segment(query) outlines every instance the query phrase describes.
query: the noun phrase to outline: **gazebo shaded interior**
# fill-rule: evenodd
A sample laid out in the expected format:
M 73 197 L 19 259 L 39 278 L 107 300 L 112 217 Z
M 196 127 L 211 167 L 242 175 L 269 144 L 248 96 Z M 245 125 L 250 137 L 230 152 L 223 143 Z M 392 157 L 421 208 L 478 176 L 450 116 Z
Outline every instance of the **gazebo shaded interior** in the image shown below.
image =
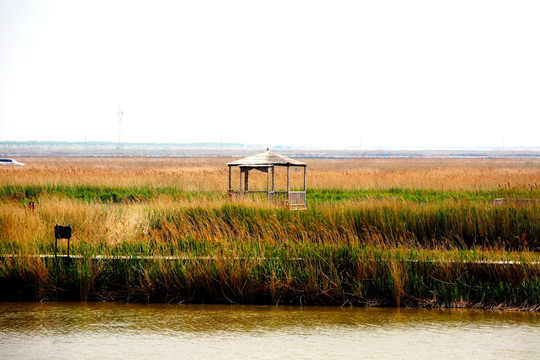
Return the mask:
M 306 204 L 306 172 L 307 164 L 272 152 L 267 149 L 265 152 L 244 158 L 228 163 L 229 171 L 229 196 L 253 193 L 266 193 L 268 200 L 284 201 L 287 206 L 293 208 L 305 208 Z M 249 187 L 249 171 L 254 170 L 263 172 L 267 174 L 267 182 L 266 191 L 252 191 Z M 290 182 L 290 166 L 295 167 L 303 167 L 303 191 L 291 191 Z M 275 167 L 278 166 L 286 167 L 287 171 L 287 186 L 286 191 L 275 191 Z M 233 190 L 232 183 L 232 168 L 237 166 L 240 170 L 240 186 L 239 191 Z

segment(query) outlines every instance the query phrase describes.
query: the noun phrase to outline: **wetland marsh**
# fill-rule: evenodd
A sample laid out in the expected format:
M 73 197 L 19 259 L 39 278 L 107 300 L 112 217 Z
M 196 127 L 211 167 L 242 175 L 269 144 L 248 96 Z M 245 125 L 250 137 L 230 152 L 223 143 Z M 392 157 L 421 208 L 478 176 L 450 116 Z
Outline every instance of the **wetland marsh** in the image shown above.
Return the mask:
M 0 298 L 7 300 L 92 300 L 144 302 L 362 305 L 375 306 L 466 307 L 538 309 L 540 304 L 540 208 L 538 204 L 495 206 L 491 200 L 497 198 L 540 198 L 540 160 L 536 158 L 516 159 L 380 159 L 308 160 L 307 211 L 291 211 L 261 199 L 229 199 L 226 193 L 228 172 L 224 158 L 27 158 L 25 168 L 2 169 L 0 173 L 0 255 Z M 33 256 L 54 253 L 52 229 L 55 224 L 70 224 L 74 229 L 71 252 L 83 258 L 69 265 Z M 183 261 L 137 261 L 138 256 L 179 256 Z M 128 257 L 132 260 L 95 261 L 97 255 Z M 300 182 L 303 171 L 291 170 L 292 187 Z M 254 187 L 266 185 L 265 174 L 251 179 Z M 284 186 L 284 173 L 276 173 L 276 186 Z M 37 204 L 33 211 L 26 206 L 31 200 Z

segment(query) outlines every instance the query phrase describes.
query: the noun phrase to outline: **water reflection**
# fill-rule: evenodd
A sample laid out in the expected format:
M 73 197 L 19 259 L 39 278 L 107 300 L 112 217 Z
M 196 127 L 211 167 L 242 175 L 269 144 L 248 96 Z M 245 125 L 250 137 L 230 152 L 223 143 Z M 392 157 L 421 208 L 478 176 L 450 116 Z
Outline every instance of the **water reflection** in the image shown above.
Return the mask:
M 155 304 L 149 305 L 106 303 L 0 303 L 0 358 L 109 359 L 130 357 L 137 358 L 255 358 L 259 359 L 292 358 L 433 358 L 439 356 L 445 358 L 539 358 L 540 318 L 539 314 L 459 310 L 430 310 L 363 308 L 233 306 L 208 305 L 173 305 Z

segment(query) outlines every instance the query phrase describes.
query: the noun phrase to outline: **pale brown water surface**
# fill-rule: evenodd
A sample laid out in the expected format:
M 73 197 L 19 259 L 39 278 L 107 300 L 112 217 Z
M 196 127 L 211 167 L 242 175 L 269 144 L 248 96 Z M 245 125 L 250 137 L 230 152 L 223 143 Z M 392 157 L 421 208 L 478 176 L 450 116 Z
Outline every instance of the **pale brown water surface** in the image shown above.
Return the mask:
M 540 314 L 491 311 L 363 308 L 224 306 L 171 305 L 157 304 L 148 305 L 107 303 L 0 303 L 0 359 L 273 359 L 540 359 Z

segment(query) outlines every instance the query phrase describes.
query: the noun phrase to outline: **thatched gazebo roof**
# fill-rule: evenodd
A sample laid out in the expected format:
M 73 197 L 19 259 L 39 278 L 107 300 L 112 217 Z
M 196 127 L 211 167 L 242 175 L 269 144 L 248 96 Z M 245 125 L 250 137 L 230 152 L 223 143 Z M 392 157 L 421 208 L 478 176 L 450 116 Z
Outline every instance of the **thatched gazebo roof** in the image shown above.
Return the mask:
M 301 162 L 275 153 L 268 150 L 267 151 L 257 154 L 250 156 L 231 162 L 226 165 L 231 166 L 247 166 L 256 167 L 265 166 L 263 167 L 272 166 L 307 166 L 306 163 Z

